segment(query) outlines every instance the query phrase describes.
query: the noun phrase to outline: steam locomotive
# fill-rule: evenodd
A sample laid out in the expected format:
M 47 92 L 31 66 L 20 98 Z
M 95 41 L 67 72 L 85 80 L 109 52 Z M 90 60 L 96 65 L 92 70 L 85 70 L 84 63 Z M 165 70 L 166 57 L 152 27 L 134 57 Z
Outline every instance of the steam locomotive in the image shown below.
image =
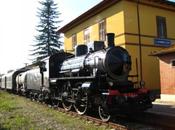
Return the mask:
M 111 117 L 113 115 L 120 112 L 127 113 L 132 113 L 138 111 L 143 111 L 147 109 L 152 107 L 152 103 L 150 97 L 149 91 L 145 88 L 134 88 L 134 83 L 128 80 L 128 76 L 131 69 L 131 57 L 127 51 L 123 48 L 118 46 L 114 46 L 114 34 L 112 33 L 107 34 L 107 40 L 108 46 L 106 49 L 103 41 L 96 41 L 87 45 L 78 45 L 75 50 L 75 55 L 69 53 L 63 52 L 58 53 L 36 63 L 27 66 L 7 74 L 2 77 L 1 82 L 1 88 L 3 89 L 10 90 L 16 93 L 24 95 L 36 100 L 43 102 L 51 102 L 55 106 L 61 105 L 67 111 L 71 110 L 74 106 L 74 108 L 78 114 L 84 114 L 90 110 L 98 111 L 100 118 L 104 121 L 108 121 Z

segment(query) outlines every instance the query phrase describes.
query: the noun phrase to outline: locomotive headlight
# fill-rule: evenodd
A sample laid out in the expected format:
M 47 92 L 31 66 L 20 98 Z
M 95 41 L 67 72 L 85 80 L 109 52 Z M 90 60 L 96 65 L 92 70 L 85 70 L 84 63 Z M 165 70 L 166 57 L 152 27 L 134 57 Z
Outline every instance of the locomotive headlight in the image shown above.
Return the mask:
M 109 85 L 112 86 L 115 84 L 112 82 L 108 82 Z

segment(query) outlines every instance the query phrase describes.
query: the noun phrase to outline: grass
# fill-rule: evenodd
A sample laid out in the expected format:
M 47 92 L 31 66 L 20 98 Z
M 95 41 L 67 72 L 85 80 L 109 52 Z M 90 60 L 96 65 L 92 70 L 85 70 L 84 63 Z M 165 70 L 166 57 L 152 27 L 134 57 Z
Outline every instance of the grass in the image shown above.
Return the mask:
M 64 113 L 62 113 L 47 107 L 31 101 L 23 97 L 19 97 L 19 96 L 7 93 L 0 90 L 0 130 L 101 130 L 110 129 L 103 126 L 98 126 L 87 121 L 77 118 L 75 118 Z
M 0 92 L 0 111 L 6 111 L 7 112 L 8 111 L 9 112 L 16 108 L 17 107 L 15 102 L 14 101 L 14 97 L 11 96 L 6 94 L 7 93 L 4 93 Z

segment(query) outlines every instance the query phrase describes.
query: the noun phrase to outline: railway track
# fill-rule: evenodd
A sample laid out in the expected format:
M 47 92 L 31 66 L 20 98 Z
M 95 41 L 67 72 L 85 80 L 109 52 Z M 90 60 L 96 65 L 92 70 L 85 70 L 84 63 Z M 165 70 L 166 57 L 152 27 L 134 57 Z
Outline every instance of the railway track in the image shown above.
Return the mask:
M 174 130 L 175 128 L 175 118 L 168 116 L 164 116 L 152 113 L 145 112 L 141 114 L 136 114 L 133 116 L 129 116 L 117 115 L 116 119 L 111 120 L 113 121 L 107 122 L 103 122 L 97 117 L 93 115 L 94 116 L 84 115 L 78 115 L 76 112 L 72 111 L 67 112 L 62 108 L 54 108 L 57 110 L 61 112 L 63 112 L 70 115 L 74 117 L 77 117 L 88 121 L 97 125 L 103 125 L 107 127 L 108 128 L 118 130 L 128 130 L 136 128 L 137 129 L 142 129 L 142 128 L 134 126 L 138 124 L 139 126 L 142 125 L 141 127 L 146 127 L 143 129 L 156 130 Z
M 98 126 L 102 125 L 106 126 L 106 128 L 118 130 L 128 130 L 128 128 L 122 125 L 111 122 L 104 122 L 100 119 L 99 119 L 96 117 L 95 117 L 88 115 L 80 115 L 73 111 L 68 111 L 70 112 L 63 110 L 65 109 L 58 107 L 60 108 L 55 108 L 53 109 L 60 111 L 58 112 L 63 112 L 71 116 L 79 118 L 85 120 Z
M 135 120 L 130 120 L 132 119 L 125 116 L 119 115 L 114 119 L 109 122 L 104 122 L 100 119 L 99 119 L 97 115 L 80 115 L 73 111 L 66 111 L 62 108 L 60 107 L 56 107 L 58 108 L 54 108 L 54 109 L 67 114 L 73 117 L 79 118 L 87 121 L 88 122 L 92 123 L 98 126 L 103 125 L 104 127 L 105 125 L 107 129 L 116 130 L 133 130 L 137 129 L 139 130 L 144 128 L 145 130 L 145 128 L 151 130 L 162 130 L 161 127 L 158 126 L 154 127 L 154 125 L 150 125 L 149 123 L 140 122 Z M 45 105 L 47 106 L 46 103 Z

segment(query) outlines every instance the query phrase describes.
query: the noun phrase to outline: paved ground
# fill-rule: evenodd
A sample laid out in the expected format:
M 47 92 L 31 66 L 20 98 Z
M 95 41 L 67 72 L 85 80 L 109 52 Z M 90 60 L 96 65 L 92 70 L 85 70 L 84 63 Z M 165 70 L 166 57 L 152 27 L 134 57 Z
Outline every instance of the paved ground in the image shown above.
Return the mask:
M 157 101 L 153 102 L 153 108 L 148 110 L 148 112 L 157 114 L 162 115 L 168 116 L 175 117 L 175 102 L 170 102 L 166 101 L 156 100 Z

